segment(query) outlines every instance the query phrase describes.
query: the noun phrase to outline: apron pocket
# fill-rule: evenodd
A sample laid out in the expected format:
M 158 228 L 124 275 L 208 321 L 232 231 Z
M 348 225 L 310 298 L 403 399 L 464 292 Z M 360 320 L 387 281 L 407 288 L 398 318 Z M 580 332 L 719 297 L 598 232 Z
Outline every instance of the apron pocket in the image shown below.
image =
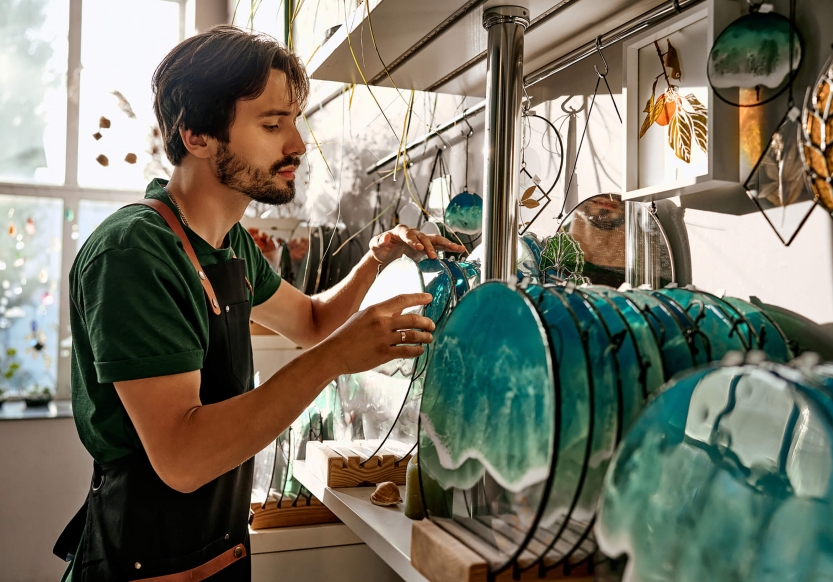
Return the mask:
M 251 341 L 249 322 L 251 308 L 248 300 L 240 303 L 227 306 L 225 315 L 227 322 L 228 339 L 230 351 L 232 372 L 240 384 L 244 392 L 252 388 L 253 376 L 253 367 Z

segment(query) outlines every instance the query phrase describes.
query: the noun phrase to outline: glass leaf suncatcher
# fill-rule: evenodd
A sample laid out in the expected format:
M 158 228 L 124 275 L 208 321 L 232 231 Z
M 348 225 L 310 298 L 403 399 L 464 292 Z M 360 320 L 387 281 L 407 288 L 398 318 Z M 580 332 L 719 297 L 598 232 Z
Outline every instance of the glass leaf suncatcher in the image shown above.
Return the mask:
M 746 192 L 758 208 L 770 226 L 784 245 L 789 246 L 805 223 L 815 206 L 812 193 L 808 188 L 801 156 L 799 141 L 801 128 L 800 111 L 793 107 L 785 116 L 771 137 L 767 146 L 751 173 L 745 184 Z
M 819 202 L 833 215 L 833 56 L 827 62 L 815 84 L 808 91 L 805 101 L 802 118 L 802 137 L 801 152 L 813 192 Z
M 680 80 L 682 76 L 679 55 L 671 43 L 666 39 L 667 51 L 663 53 L 657 40 L 654 43 L 662 69 L 654 81 L 651 94 L 643 111 L 646 115 L 639 132 L 640 139 L 652 125 L 667 126 L 668 145 L 675 153 L 676 157 L 685 162 L 690 164 L 693 141 L 705 153 L 707 152 L 708 136 L 708 109 L 691 93 L 684 95 L 680 92 L 680 86 L 672 83 L 671 80 Z M 656 98 L 656 85 L 662 76 L 668 89 Z

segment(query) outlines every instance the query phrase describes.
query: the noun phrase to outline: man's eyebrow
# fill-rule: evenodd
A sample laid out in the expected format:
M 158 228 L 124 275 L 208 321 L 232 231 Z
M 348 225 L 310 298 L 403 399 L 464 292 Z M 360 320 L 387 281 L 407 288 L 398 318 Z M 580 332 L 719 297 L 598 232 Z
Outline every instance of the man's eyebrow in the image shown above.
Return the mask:
M 282 116 L 287 117 L 292 115 L 291 111 L 287 110 L 277 109 L 270 109 L 265 111 L 264 111 L 257 116 L 258 119 L 277 116 Z

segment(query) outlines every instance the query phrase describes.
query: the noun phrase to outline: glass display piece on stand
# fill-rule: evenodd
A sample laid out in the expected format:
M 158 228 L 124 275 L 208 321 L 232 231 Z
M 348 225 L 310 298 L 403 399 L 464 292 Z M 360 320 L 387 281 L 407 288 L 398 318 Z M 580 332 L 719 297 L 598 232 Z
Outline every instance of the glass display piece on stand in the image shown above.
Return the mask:
M 661 352 L 666 382 L 678 373 L 692 368 L 695 363 L 690 342 L 692 338 L 687 334 L 687 329 L 672 309 L 665 302 L 649 293 L 641 290 L 629 290 L 625 293 L 637 307 L 643 315 L 653 331 L 655 341 Z
M 833 564 L 830 516 L 833 512 L 833 448 L 833 420 L 830 396 L 795 370 L 778 364 L 767 364 L 701 368 L 677 379 L 651 402 L 628 433 L 606 475 L 595 533 L 602 551 L 611 557 L 626 554 L 629 560 L 624 582 L 708 580 L 718 582 L 785 580 L 814 581 L 828 578 Z
M 636 202 L 626 202 L 625 209 L 627 238 L 625 252 L 626 282 L 633 287 L 649 285 L 656 290 L 676 281 L 673 255 L 666 234 L 657 217 L 655 205 Z
M 626 243 L 625 206 L 619 194 L 601 194 L 586 199 L 567 215 L 559 227 L 559 231 L 569 233 L 578 244 L 583 256 L 583 266 L 582 275 L 594 284 L 607 285 L 616 288 L 625 282 L 625 249 Z
M 457 300 L 461 299 L 464 294 L 469 290 L 468 278 L 463 270 L 457 262 L 452 260 L 444 261 L 444 263 L 451 274 L 454 293 Z
M 808 89 L 802 113 L 801 150 L 806 172 L 816 199 L 833 215 L 833 56 L 826 63 L 815 84 Z
M 750 13 L 736 20 L 724 29 L 715 41 L 709 54 L 707 65 L 708 78 L 715 95 L 725 102 L 738 107 L 752 107 L 771 102 L 785 91 L 797 74 L 803 58 L 802 40 L 799 31 L 789 19 L 777 13 L 759 11 L 760 3 Z M 748 90 L 741 93 L 749 97 L 739 101 L 737 89 L 754 90 L 754 98 Z
M 569 233 L 561 231 L 543 241 L 543 248 L 540 265 L 541 276 L 545 281 L 552 276 L 562 280 L 580 284 L 586 282 L 583 276 L 584 266 L 584 255 L 578 243 Z
M 428 367 L 420 414 L 419 460 L 421 488 L 429 517 L 486 559 L 492 572 L 501 569 L 515 560 L 533 533 L 548 495 L 549 479 L 555 457 L 557 426 L 553 363 L 542 318 L 525 293 L 498 282 L 488 282 L 476 288 L 460 301 L 436 337 L 431 363 Z
M 784 245 L 789 246 L 809 217 L 816 205 L 804 175 L 804 167 L 801 156 L 799 138 L 801 128 L 800 119 L 800 111 L 796 108 L 791 108 L 772 135 L 763 153 L 745 183 L 746 192 L 758 208 L 770 226 Z
M 765 352 L 768 359 L 773 362 L 786 363 L 792 360 L 794 355 L 789 345 L 789 341 L 775 321 L 762 309 L 750 303 L 740 299 L 731 297 L 723 297 L 722 300 L 730 305 L 746 319 L 756 334 L 757 348 Z
M 657 291 L 656 293 L 678 304 L 690 317 L 701 334 L 707 338 L 708 352 L 706 363 L 719 360 L 730 351 L 746 352 L 749 348 L 749 342 L 743 338 L 749 336 L 751 332 L 748 325 L 735 322 L 715 297 L 687 289 L 677 288 L 666 288 Z

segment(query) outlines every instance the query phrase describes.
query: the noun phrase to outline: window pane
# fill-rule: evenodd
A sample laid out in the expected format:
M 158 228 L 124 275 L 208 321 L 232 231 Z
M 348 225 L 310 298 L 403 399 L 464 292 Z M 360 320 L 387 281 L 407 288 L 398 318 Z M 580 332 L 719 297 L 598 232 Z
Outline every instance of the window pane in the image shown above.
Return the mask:
M 0 385 L 6 389 L 21 390 L 47 387 L 54 392 L 56 383 L 60 294 L 62 220 L 63 200 L 50 198 L 10 196 L 0 194 L 0 220 L 5 220 L 4 230 L 0 235 L 0 363 Z M 16 362 L 20 368 L 13 370 L 9 367 Z M 8 350 L 14 350 L 16 355 L 10 356 Z
M 108 217 L 116 211 L 129 203 L 117 201 L 81 200 L 79 206 L 77 226 L 77 230 L 73 232 L 73 237 L 77 236 L 77 253 L 95 229 Z
M 0 181 L 58 184 L 64 183 L 66 141 L 66 77 L 68 57 L 69 2 L 65 0 L 0 0 L 0 135 L 5 136 L 0 142 Z
M 230 4 L 232 23 L 246 29 L 251 29 L 271 35 L 282 43 L 284 42 L 284 10 L 286 0 L 260 0 L 255 2 L 250 0 L 236 0 Z
M 152 177 L 167 177 L 158 162 L 167 164 L 160 142 L 153 145 L 151 132 L 156 126 L 152 105 L 151 81 L 154 70 L 165 56 L 180 40 L 180 3 L 162 0 L 83 0 L 80 100 L 78 181 L 81 186 L 143 191 Z M 102 116 L 109 121 L 110 127 L 99 127 Z M 155 145 L 157 149 L 155 155 L 150 152 Z

